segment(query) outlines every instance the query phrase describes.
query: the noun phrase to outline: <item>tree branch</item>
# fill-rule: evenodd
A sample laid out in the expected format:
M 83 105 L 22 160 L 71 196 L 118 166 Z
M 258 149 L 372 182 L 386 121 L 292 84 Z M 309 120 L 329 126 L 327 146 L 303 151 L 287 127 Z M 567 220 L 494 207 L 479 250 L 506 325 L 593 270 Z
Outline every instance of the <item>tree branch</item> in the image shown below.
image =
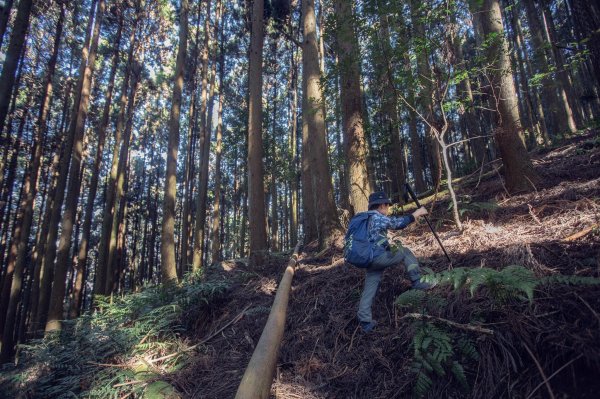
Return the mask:
M 399 319 L 412 318 L 421 320 L 425 319 L 438 321 L 459 329 L 492 335 L 494 334 L 494 331 L 480 326 L 468 324 L 463 324 L 455 322 L 454 321 L 438 317 L 419 313 L 408 313 Z

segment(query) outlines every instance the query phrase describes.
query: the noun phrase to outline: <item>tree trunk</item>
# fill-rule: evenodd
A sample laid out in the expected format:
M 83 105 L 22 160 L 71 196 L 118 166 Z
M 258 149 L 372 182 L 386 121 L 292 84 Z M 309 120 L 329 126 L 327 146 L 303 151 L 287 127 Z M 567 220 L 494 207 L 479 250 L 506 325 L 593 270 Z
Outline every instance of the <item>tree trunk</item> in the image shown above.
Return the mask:
M 8 24 L 13 3 L 13 0 L 6 0 L 3 5 L 0 9 L 0 47 L 2 47 L 5 32 Z
M 45 323 L 45 317 L 47 298 L 49 294 L 50 286 L 47 282 L 48 278 L 43 274 L 49 272 L 44 270 L 44 257 L 47 247 L 47 241 L 56 195 L 59 168 L 61 155 L 65 142 L 62 134 L 57 140 L 55 145 L 57 149 L 52 158 L 51 164 L 49 167 L 47 179 L 50 187 L 47 191 L 47 202 L 40 228 L 41 232 L 35 246 L 36 257 L 34 270 L 31 300 L 31 308 L 30 312 L 32 321 L 28 329 L 31 334 L 37 336 L 39 330 Z M 59 131 L 63 131 L 62 125 L 64 125 L 68 111 L 68 100 L 71 90 L 71 82 L 68 81 L 63 104 L 61 127 Z M 40 304 L 40 298 L 46 299 L 45 303 Z
M 0 133 L 4 129 L 8 108 L 12 97 L 11 95 L 15 79 L 15 73 L 25 44 L 31 11 L 32 10 L 33 0 L 20 0 L 18 5 L 16 18 L 13 26 L 10 41 L 6 51 L 6 55 L 0 78 Z
M 182 210 L 181 233 L 180 243 L 181 242 L 180 268 L 182 272 L 187 272 L 191 270 L 191 264 L 193 260 L 193 245 L 194 215 L 192 211 L 194 202 L 195 162 L 198 137 L 198 81 L 197 77 L 200 27 L 202 8 L 198 2 L 196 31 L 193 48 L 191 54 L 191 71 L 189 72 L 191 93 L 190 97 L 189 114 L 188 140 L 184 176 L 184 194 Z
M 280 243 L 278 237 L 279 228 L 278 211 L 277 173 L 276 171 L 277 165 L 277 160 L 276 139 L 277 135 L 276 131 L 277 121 L 277 99 L 278 95 L 277 88 L 277 71 L 274 71 L 273 78 L 273 98 L 272 102 L 273 106 L 272 119 L 272 130 L 270 146 L 270 150 L 271 154 L 266 156 L 267 162 L 270 162 L 270 181 L 271 209 L 271 221 L 270 225 L 271 231 L 271 246 L 270 244 L 271 251 L 278 251 Z M 273 58 L 277 59 L 277 44 L 275 41 L 274 48 Z
M 263 18 L 264 0 L 257 0 L 253 2 L 252 13 L 252 30 L 250 46 L 248 80 L 249 78 L 249 108 L 248 131 L 248 218 L 250 229 L 250 252 L 249 256 L 251 265 L 256 267 L 264 262 L 268 246 L 265 222 L 265 208 L 264 185 L 262 123 L 262 83 L 263 45 L 264 33 Z
M 69 130 L 69 136 L 73 135 L 73 150 L 71 156 L 70 176 L 66 201 L 61 223 L 62 229 L 56 258 L 56 263 L 53 281 L 52 293 L 50 301 L 46 331 L 61 330 L 60 322 L 63 318 L 63 304 L 65 293 L 65 280 L 69 264 L 71 240 L 81 185 L 81 170 L 83 154 L 83 145 L 84 131 L 88 110 L 91 88 L 92 76 L 94 71 L 96 54 L 105 7 L 105 0 L 99 0 L 96 13 L 92 39 L 90 45 L 88 63 L 84 71 L 80 103 L 75 114 L 73 114 L 71 126 Z
M 547 118 L 546 124 L 551 127 L 549 130 L 550 136 L 554 137 L 568 130 L 567 116 L 549 72 L 550 65 L 552 64 L 550 53 L 544 44 L 546 44 L 543 38 L 541 22 L 533 0 L 525 0 L 524 4 L 531 36 L 531 42 L 533 50 L 533 55 L 534 65 L 538 74 L 544 74 L 544 78 L 540 80 L 542 99 L 547 105 L 544 113 Z
M 140 17 L 141 10 L 138 10 L 138 14 L 135 19 L 130 33 L 129 40 L 130 46 L 128 52 L 128 57 L 123 79 L 119 104 L 119 112 L 116 123 L 114 143 L 112 154 L 112 163 L 108 178 L 107 185 L 102 223 L 101 235 L 99 245 L 94 287 L 94 294 L 107 295 L 110 293 L 106 289 L 108 276 L 111 266 L 109 261 L 110 255 L 110 240 L 112 229 L 113 218 L 115 211 L 116 182 L 118 174 L 119 158 L 126 121 L 126 116 L 128 103 L 130 80 L 132 77 L 134 66 L 134 50 L 136 46 L 136 32 Z
M 6 213 L 5 234 L 10 237 L 7 263 L 3 280 L 0 301 L 0 337 L 3 337 L 1 358 L 9 359 L 12 354 L 14 324 L 15 320 L 17 302 L 19 298 L 22 280 L 23 262 L 16 262 L 23 232 L 23 220 L 24 200 L 31 190 L 30 177 L 26 173 L 19 193 L 18 208 L 16 214 L 13 218 L 13 224 L 10 228 L 11 211 L 9 206 Z M 19 127 L 15 138 L 14 149 L 9 167 L 7 179 L 7 197 L 12 199 L 12 192 L 17 175 L 17 163 L 23 142 L 23 134 L 28 115 L 32 95 L 29 91 L 19 121 Z M 9 352 L 5 352 L 4 339 L 9 335 L 7 342 L 11 346 L 6 348 Z
M 22 200 L 17 218 L 17 227 L 20 231 L 15 233 L 10 253 L 16 256 L 9 258 L 7 269 L 14 269 L 14 273 L 7 313 L 4 325 L 2 341 L 2 350 L 0 354 L 0 363 L 8 362 L 13 355 L 14 343 L 13 325 L 21 292 L 21 287 L 30 233 L 33 220 L 33 215 L 38 187 L 38 183 L 41 166 L 44 136 L 46 132 L 47 120 L 53 90 L 52 81 L 54 75 L 62 33 L 65 11 L 65 6 L 60 4 L 60 13 L 54 38 L 53 52 L 48 64 L 48 69 L 41 97 L 41 102 L 34 140 L 31 151 L 31 161 L 24 178 Z M 30 289 L 37 289 L 37 287 L 30 287 Z M 25 319 L 25 313 L 21 316 Z M 30 275 L 30 280 L 34 279 Z
M 398 99 L 396 88 L 394 82 L 394 72 L 392 69 L 391 60 L 393 56 L 392 49 L 389 39 L 390 33 L 387 15 L 380 12 L 379 42 L 381 47 L 381 58 L 380 63 L 384 66 L 379 72 L 379 79 L 382 85 L 382 108 L 384 123 L 384 129 L 390 137 L 390 142 L 388 149 L 391 164 L 388 169 L 389 173 L 390 187 L 389 194 L 393 202 L 401 202 L 403 198 L 404 185 L 406 182 L 407 171 L 406 171 L 404 155 L 404 143 L 401 139 L 400 125 L 397 111 Z
M 122 211 L 122 202 L 125 193 L 124 189 L 130 150 L 130 143 L 133 125 L 136 95 L 140 79 L 141 69 L 141 65 L 135 60 L 132 70 L 131 85 L 129 96 L 127 102 L 127 108 L 126 125 L 124 130 L 123 141 L 118 159 L 117 176 L 114 189 L 115 194 L 114 201 L 114 210 L 112 218 L 108 249 L 106 281 L 105 288 L 106 295 L 112 294 L 116 288 L 115 282 L 118 275 L 117 260 L 118 229 L 121 223 Z
M 175 239 L 174 234 L 175 220 L 177 156 L 179 143 L 180 111 L 186 58 L 188 29 L 188 9 L 189 5 L 187 0 L 182 0 L 179 21 L 179 44 L 176 63 L 169 126 L 168 146 L 163 209 L 163 216 L 161 242 L 161 279 L 162 283 L 177 282 L 175 251 Z
M 222 30 L 221 35 L 221 45 L 219 61 L 219 91 L 218 118 L 216 134 L 215 186 L 212 228 L 212 262 L 218 262 L 221 258 L 221 241 L 219 235 L 219 231 L 221 212 L 221 168 L 222 146 L 222 124 L 223 126 L 222 116 L 224 96 L 224 56 L 223 52 L 224 38 Z
M 302 20 L 304 36 L 302 59 L 303 58 L 303 146 L 309 148 L 308 155 L 308 168 L 303 172 L 308 174 L 312 183 L 312 203 L 307 204 L 309 209 L 312 205 L 318 229 L 319 247 L 324 248 L 332 244 L 338 235 L 342 233 L 333 196 L 333 188 L 328 163 L 328 154 L 325 133 L 325 116 L 323 110 L 323 97 L 320 82 L 321 75 L 319 69 L 315 17 L 314 0 L 307 0 L 302 2 Z
M 201 268 L 204 256 L 205 227 L 206 223 L 207 196 L 209 171 L 208 164 L 208 158 L 210 151 L 210 145 L 211 129 L 207 126 L 210 124 L 209 120 L 212 115 L 211 110 L 207 105 L 209 98 L 212 104 L 212 94 L 214 94 L 214 75 L 211 75 L 211 95 L 209 96 L 209 85 L 208 79 L 209 75 L 209 57 L 210 35 L 210 2 L 207 2 L 204 44 L 202 55 L 202 86 L 200 112 L 199 153 L 200 153 L 198 189 L 196 200 L 196 209 L 194 233 L 194 244 L 192 264 L 192 270 L 197 271 Z M 216 12 L 220 12 L 219 7 Z
M 70 309 L 69 315 L 70 319 L 79 316 L 83 291 L 83 286 L 84 282 L 83 278 L 86 273 L 88 253 L 88 248 L 91 232 L 94 204 L 97 192 L 100 173 L 92 173 L 86 206 L 82 231 L 82 235 L 79 246 L 77 265 L 77 275 L 74 287 L 73 298 Z M 126 10 L 121 10 L 119 17 L 119 23 L 114 43 L 112 64 L 105 96 L 105 102 L 100 124 L 98 128 L 98 140 L 94 164 L 93 171 L 97 171 L 101 170 L 106 134 L 110 116 L 110 112 L 114 87 L 114 83 L 119 62 L 119 52 L 123 23 L 123 15 Z
M 579 41 L 586 44 L 585 45 L 589 51 L 589 56 L 593 68 L 596 81 L 596 88 L 600 92 L 600 7 L 594 1 L 570 0 L 571 7 L 573 11 L 573 15 L 576 22 L 575 29 L 579 34 Z
M 36 316 L 36 325 L 45 326 L 50 302 L 50 298 L 54 276 L 54 263 L 57 251 L 57 239 L 62 212 L 62 208 L 72 152 L 75 140 L 75 134 L 76 118 L 71 117 L 62 150 L 58 169 L 56 187 L 53 200 L 52 211 L 47 234 L 45 251 L 42 259 L 40 289 L 38 312 Z M 90 42 L 92 35 L 95 8 L 97 2 L 93 0 L 91 5 L 82 52 L 77 83 L 74 92 L 74 99 L 70 116 L 78 115 L 84 85 L 85 75 L 88 65 L 88 59 L 90 52 Z
M 432 125 L 437 125 L 436 119 L 433 108 L 433 81 L 434 77 L 431 72 L 431 67 L 429 61 L 427 41 L 428 41 L 423 21 L 422 9 L 423 5 L 415 0 L 411 0 L 410 4 L 414 35 L 413 39 L 416 46 L 422 47 L 417 53 L 417 81 L 422 88 L 418 95 L 417 108 L 423 119 Z M 442 167 L 439 143 L 435 140 L 433 130 L 426 124 L 425 128 L 426 132 L 425 142 L 429 150 L 428 152 L 431 160 L 430 164 L 433 187 L 438 187 L 442 172 Z
M 347 178 L 349 182 L 350 203 L 355 213 L 366 211 L 368 207 L 368 195 L 374 191 L 367 166 L 368 149 L 366 144 L 363 119 L 362 98 L 360 83 L 360 56 L 357 39 L 354 29 L 354 17 L 351 3 L 344 0 L 336 0 L 334 4 L 337 21 L 336 32 L 338 51 L 342 108 L 342 115 L 344 138 L 345 157 L 348 164 L 347 170 L 349 174 Z M 398 170 L 401 165 L 394 165 L 394 171 Z M 392 134 L 400 132 L 396 129 Z M 395 140 L 399 143 L 399 135 Z M 399 145 L 396 151 L 400 151 Z
M 566 118 L 568 130 L 571 134 L 575 133 L 577 129 L 576 115 L 574 111 L 575 107 L 574 97 L 569 75 L 566 69 L 564 58 L 560 50 L 557 46 L 557 34 L 549 7 L 546 0 L 541 0 L 540 4 L 543 14 L 542 13 L 545 29 L 545 41 L 551 48 L 551 52 L 556 69 L 559 96 L 563 114 Z
M 298 241 L 298 182 L 299 178 L 298 173 L 297 145 L 297 110 L 298 72 L 296 54 L 298 53 L 295 51 L 290 54 L 290 67 L 292 75 L 291 82 L 291 89 L 292 97 L 290 105 L 290 143 L 291 173 L 290 214 L 290 240 L 294 246 Z
M 496 99 L 497 109 L 497 128 L 494 136 L 502 158 L 507 189 L 511 192 L 527 191 L 533 189 L 539 180 L 527 153 L 521 133 L 521 127 L 516 100 L 516 94 L 507 43 L 504 37 L 504 31 L 502 23 L 502 17 L 498 0 L 484 0 L 483 3 L 472 0 L 470 4 L 472 14 L 480 19 L 483 35 L 496 38 L 487 48 L 486 55 L 491 68 L 488 72 L 491 78 L 492 90 L 499 95 Z

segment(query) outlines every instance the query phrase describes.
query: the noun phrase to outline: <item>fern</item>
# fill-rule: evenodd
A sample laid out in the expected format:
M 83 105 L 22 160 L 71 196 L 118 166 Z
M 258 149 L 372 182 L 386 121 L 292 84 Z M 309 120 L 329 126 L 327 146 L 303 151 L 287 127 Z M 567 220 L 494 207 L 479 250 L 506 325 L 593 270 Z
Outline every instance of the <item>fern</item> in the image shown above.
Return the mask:
M 459 337 L 457 341 L 457 347 L 461 355 L 469 360 L 475 361 L 476 362 L 480 360 L 480 356 L 476 348 L 471 339 L 463 335 L 464 336 Z
M 420 306 L 424 301 L 427 295 L 424 291 L 420 290 L 408 290 L 399 295 L 396 299 L 395 304 L 400 307 L 414 308 Z
M 463 367 L 459 362 L 455 361 L 453 361 L 450 369 L 453 375 L 459 383 L 463 389 L 465 391 L 469 391 L 470 387 L 468 383 L 464 368 Z
M 600 285 L 600 278 L 582 276 L 578 276 L 570 275 L 572 276 L 562 275 L 552 275 L 554 276 L 545 277 L 541 279 L 540 283 L 545 284 L 551 284 L 555 283 L 560 284 L 577 285 L 581 285 L 585 286 L 590 285 Z
M 114 386 L 137 378 L 135 371 L 127 368 L 104 367 L 96 366 L 95 363 L 119 363 L 121 359 L 139 356 L 150 357 L 181 349 L 180 337 L 185 324 L 196 319 L 195 314 L 208 304 L 222 297 L 229 287 L 225 281 L 199 282 L 195 275 L 189 275 L 182 286 L 160 287 L 150 287 L 139 293 L 116 298 L 98 297 L 98 312 L 84 315 L 76 320 L 65 321 L 63 331 L 55 334 L 48 334 L 44 339 L 33 341 L 29 345 L 20 347 L 23 369 L 11 379 L 15 391 L 27 390 L 31 397 L 85 397 L 96 398 L 132 396 L 141 398 L 145 384 L 128 384 L 115 388 Z M 43 365 L 41 373 L 33 379 L 28 374 L 28 365 Z M 172 358 L 167 366 L 172 370 L 182 367 L 181 358 Z M 25 382 L 34 380 L 35 384 Z
M 479 360 L 479 354 L 472 341 L 463 333 L 451 333 L 429 322 L 424 323 L 416 322 L 417 329 L 413 337 L 414 358 L 410 369 L 415 375 L 415 383 L 413 387 L 413 397 L 424 397 L 435 383 L 434 377 L 440 378 L 450 375 L 457 381 L 463 391 L 469 391 L 469 386 L 464 365 L 474 363 Z

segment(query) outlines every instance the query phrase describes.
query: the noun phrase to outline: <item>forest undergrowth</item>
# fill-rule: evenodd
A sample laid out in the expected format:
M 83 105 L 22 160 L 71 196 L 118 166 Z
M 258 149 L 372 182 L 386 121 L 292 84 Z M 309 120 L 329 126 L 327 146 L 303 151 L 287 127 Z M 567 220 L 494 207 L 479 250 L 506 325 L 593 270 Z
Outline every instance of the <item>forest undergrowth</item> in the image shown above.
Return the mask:
M 274 398 L 392 398 L 417 397 L 530 398 L 547 397 L 592 398 L 600 389 L 600 290 L 600 140 L 594 131 L 533 155 L 534 163 L 544 181 L 531 193 L 508 196 L 497 173 L 476 174 L 458 184 L 459 208 L 465 228 L 460 234 L 454 230 L 448 210 L 449 200 L 441 195 L 427 206 L 453 262 L 449 264 L 425 224 L 412 225 L 396 237 L 419 257 L 427 278 L 440 284 L 426 294 L 409 290 L 409 282 L 399 268 L 387 270 L 374 305 L 374 318 L 380 323 L 372 334 L 363 334 L 357 326 L 355 312 L 362 287 L 363 271 L 345 263 L 338 247 L 317 254 L 306 245 L 293 284 L 284 339 L 272 391 Z M 288 254 L 279 254 L 261 268 L 250 270 L 243 260 L 226 261 L 207 269 L 202 281 L 190 276 L 181 286 L 166 289 L 150 288 L 100 306 L 101 311 L 81 318 L 67 326 L 61 334 L 20 348 L 18 366 L 1 371 L 0 382 L 5 397 L 139 397 L 161 391 L 187 398 L 232 398 L 264 325 Z

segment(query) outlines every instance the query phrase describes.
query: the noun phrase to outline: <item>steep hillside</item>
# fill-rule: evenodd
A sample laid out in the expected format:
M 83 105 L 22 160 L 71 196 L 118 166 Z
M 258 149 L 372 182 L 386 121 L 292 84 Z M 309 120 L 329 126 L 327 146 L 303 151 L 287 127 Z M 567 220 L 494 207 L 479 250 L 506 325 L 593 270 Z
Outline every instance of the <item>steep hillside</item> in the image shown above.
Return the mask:
M 286 328 L 271 397 L 282 398 L 401 398 L 413 395 L 428 397 L 563 397 L 592 398 L 600 389 L 600 293 L 598 289 L 600 266 L 600 141 L 590 134 L 535 157 L 535 165 L 545 178 L 535 192 L 508 197 L 495 172 L 464 178 L 459 185 L 460 205 L 465 231 L 458 235 L 447 218 L 448 200 L 442 196 L 425 199 L 443 241 L 454 263 L 449 265 L 425 224 L 412 225 L 396 237 L 418 255 L 429 280 L 440 283 L 426 295 L 412 290 L 400 267 L 387 270 L 374 305 L 374 317 L 379 323 L 375 331 L 367 335 L 358 328 L 355 315 L 364 272 L 344 263 L 338 247 L 319 253 L 311 251 L 314 243 L 306 245 L 294 278 Z M 138 396 L 158 381 L 171 385 L 184 398 L 232 398 L 262 330 L 288 254 L 279 254 L 260 270 L 250 270 L 244 261 L 225 261 L 208 269 L 201 284 L 191 279 L 181 292 L 165 297 L 170 305 L 151 304 L 120 321 L 127 329 L 140 324 L 141 315 L 178 304 L 181 309 L 153 332 L 139 328 L 128 350 L 116 348 L 70 371 L 74 395 L 101 397 L 101 393 L 112 392 L 119 397 Z M 41 342 L 24 353 L 19 368 L 6 373 L 2 384 L 25 397 L 52 397 L 45 388 L 58 382 L 47 375 L 60 375 L 60 362 L 52 361 Z M 151 364 L 140 375 L 139 362 Z M 82 350 L 80 346 L 64 346 L 66 351 Z M 190 291 L 195 299 L 182 301 Z M 160 301 L 161 293 L 150 297 Z

